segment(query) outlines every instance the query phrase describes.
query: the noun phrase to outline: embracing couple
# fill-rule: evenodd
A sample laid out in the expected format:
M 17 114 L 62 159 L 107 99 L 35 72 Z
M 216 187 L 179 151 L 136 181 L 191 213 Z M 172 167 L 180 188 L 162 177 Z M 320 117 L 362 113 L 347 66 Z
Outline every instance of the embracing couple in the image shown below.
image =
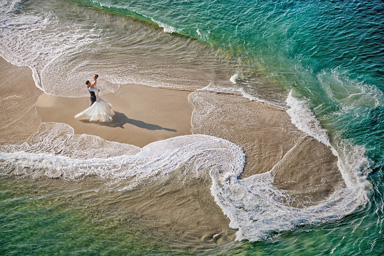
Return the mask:
M 85 110 L 75 116 L 75 118 L 82 119 L 86 119 L 90 121 L 94 121 L 107 122 L 112 121 L 113 118 L 112 118 L 115 114 L 113 110 L 112 109 L 112 105 L 105 100 L 98 96 L 100 89 L 96 88 L 97 80 L 99 76 L 96 73 L 94 77 L 94 81 L 92 84 L 88 79 L 85 83 L 87 87 L 90 94 L 91 106 L 89 107 Z
M 95 74 L 94 77 L 94 81 L 92 84 L 88 79 L 85 83 L 87 87 L 90 94 L 91 105 L 96 102 L 97 96 L 96 98 L 96 93 L 100 92 L 100 90 L 95 87 L 97 83 L 98 74 Z

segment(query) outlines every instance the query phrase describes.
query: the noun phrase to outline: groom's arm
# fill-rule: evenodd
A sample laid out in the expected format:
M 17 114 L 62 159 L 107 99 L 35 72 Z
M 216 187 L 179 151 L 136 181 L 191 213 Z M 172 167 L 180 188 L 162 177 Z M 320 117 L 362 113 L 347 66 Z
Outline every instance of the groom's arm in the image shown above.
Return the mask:
M 99 91 L 97 88 L 89 87 L 88 90 L 91 91 L 95 92 L 95 93 Z

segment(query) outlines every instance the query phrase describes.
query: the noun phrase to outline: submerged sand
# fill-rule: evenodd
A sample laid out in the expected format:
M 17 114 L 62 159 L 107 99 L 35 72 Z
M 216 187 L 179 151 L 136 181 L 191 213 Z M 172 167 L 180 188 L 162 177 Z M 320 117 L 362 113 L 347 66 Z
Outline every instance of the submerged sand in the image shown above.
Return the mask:
M 54 122 L 67 124 L 74 128 L 75 133 L 96 135 L 106 140 L 130 144 L 142 147 L 152 142 L 178 136 L 194 133 L 206 134 L 226 139 L 240 146 L 246 154 L 247 163 L 242 178 L 272 170 L 275 179 L 273 185 L 291 195 L 290 202 L 282 202 L 293 206 L 300 207 L 315 204 L 325 199 L 345 185 L 337 166 L 337 159 L 328 147 L 300 131 L 291 123 L 290 118 L 286 112 L 255 101 L 250 101 L 238 95 L 199 91 L 194 92 L 155 88 L 138 85 L 123 85 L 116 93 L 100 95 L 112 104 L 116 114 L 112 123 L 89 122 L 73 119 L 75 115 L 89 106 L 89 98 L 67 98 L 48 95 L 37 89 L 34 84 L 29 69 L 16 67 L 0 59 L 0 69 L 3 78 L 0 84 L 3 107 L 0 114 L 0 144 L 8 144 L 21 143 L 34 133 L 42 122 Z M 154 228 L 178 239 L 190 240 L 192 236 L 198 240 L 215 242 L 212 237 L 220 238 L 224 242 L 234 239 L 234 231 L 229 228 L 229 221 L 214 202 L 209 190 L 209 181 L 189 180 L 188 183 L 176 184 L 163 194 L 152 197 L 160 189 L 154 184 L 143 192 L 136 190 L 137 196 L 121 201 L 114 199 L 114 204 L 129 209 L 144 217 L 159 220 Z M 223 234 L 218 237 L 214 234 Z
M 190 95 L 190 100 L 194 107 L 194 114 L 192 118 L 192 132 L 207 134 L 226 139 L 242 147 L 246 155 L 246 165 L 241 177 L 243 178 L 262 173 L 272 170 L 274 177 L 274 185 L 290 195 L 290 206 L 301 207 L 315 204 L 326 199 L 337 190 L 344 186 L 344 182 L 337 165 L 337 158 L 332 152 L 330 148 L 304 133 L 293 125 L 289 116 L 285 111 L 265 104 L 249 100 L 240 96 L 197 91 Z
M 12 65 L 0 58 L 0 68 L 1 74 L 8 79 L 0 81 L 1 98 L 9 98 L 8 104 L 12 104 L 12 108 L 2 110 L 0 114 L 1 126 L 0 133 L 1 145 L 14 144 L 21 144 L 41 129 L 40 125 L 45 122 L 53 122 L 69 124 L 74 130 L 75 134 L 87 134 L 99 136 L 103 139 L 142 147 L 152 142 L 182 135 L 191 134 L 191 124 L 192 106 L 187 99 L 190 92 L 185 91 L 154 88 L 136 85 L 127 85 L 121 88 L 118 92 L 101 96 L 112 104 L 116 115 L 111 123 L 90 122 L 82 120 L 76 120 L 74 116 L 89 106 L 90 101 L 88 97 L 80 98 L 65 98 L 45 94 L 34 85 L 31 72 L 28 68 L 21 68 Z M 203 242 L 209 244 L 226 243 L 234 240 L 236 231 L 230 228 L 228 219 L 214 201 L 209 189 L 209 180 L 194 180 L 173 182 L 173 176 L 166 181 L 158 184 L 154 183 L 143 188 L 139 188 L 128 193 L 122 192 L 99 191 L 100 181 L 88 179 L 71 183 L 60 180 L 52 180 L 45 178 L 34 180 L 36 188 L 45 188 L 50 184 L 57 190 L 80 191 L 84 189 L 88 191 L 95 189 L 100 192 L 92 196 L 92 201 L 88 200 L 89 193 L 81 193 L 72 195 L 71 204 L 77 204 L 86 205 L 87 210 L 85 214 L 109 214 L 120 216 L 135 216 L 141 220 L 140 231 L 145 236 L 149 234 L 165 238 L 171 241 L 189 241 L 189 243 L 199 243 Z M 86 195 L 86 199 L 81 198 Z

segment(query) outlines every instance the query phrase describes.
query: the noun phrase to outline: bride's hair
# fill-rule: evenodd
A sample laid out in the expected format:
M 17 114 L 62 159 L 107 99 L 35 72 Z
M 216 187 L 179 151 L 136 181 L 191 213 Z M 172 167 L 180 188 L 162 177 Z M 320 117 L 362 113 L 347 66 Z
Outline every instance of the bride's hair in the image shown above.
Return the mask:
M 98 74 L 95 74 L 95 75 L 96 80 L 99 76 Z

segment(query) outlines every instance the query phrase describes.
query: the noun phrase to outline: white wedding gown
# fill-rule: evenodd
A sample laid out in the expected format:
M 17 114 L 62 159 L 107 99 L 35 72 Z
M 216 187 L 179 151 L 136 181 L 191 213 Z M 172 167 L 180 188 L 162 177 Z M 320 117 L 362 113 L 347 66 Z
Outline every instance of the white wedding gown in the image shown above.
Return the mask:
M 115 114 L 113 110 L 112 109 L 112 105 L 105 100 L 97 96 L 97 99 L 95 103 L 94 103 L 89 107 L 80 113 L 76 115 L 75 114 L 75 118 L 80 119 L 88 119 L 89 121 L 93 121 L 108 122 L 112 121 L 112 118 Z

